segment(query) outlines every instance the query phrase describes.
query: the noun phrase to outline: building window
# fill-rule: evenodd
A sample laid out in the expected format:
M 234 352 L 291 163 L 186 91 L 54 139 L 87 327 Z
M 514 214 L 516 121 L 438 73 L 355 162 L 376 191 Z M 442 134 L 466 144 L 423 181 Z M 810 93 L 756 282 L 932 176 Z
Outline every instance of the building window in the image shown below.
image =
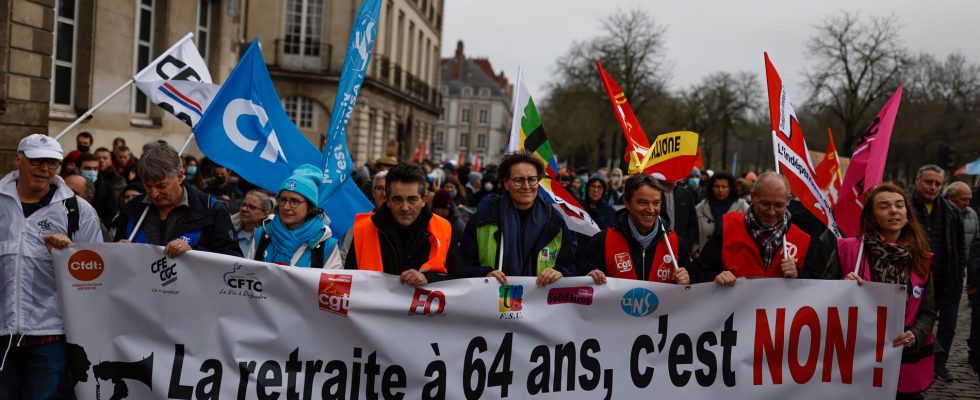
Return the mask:
M 199 0 L 198 5 L 198 21 L 196 39 L 197 43 L 197 47 L 201 55 L 203 60 L 208 61 L 209 45 L 211 26 L 211 0 Z
M 462 148 L 468 148 L 469 146 L 469 134 L 464 132 L 460 134 L 460 138 L 459 147 Z
M 310 98 L 301 96 L 291 96 L 285 98 L 284 107 L 286 113 L 297 127 L 302 128 L 313 128 L 314 124 L 313 115 L 313 103 Z
M 286 10 L 285 33 L 283 43 L 283 50 L 284 54 L 320 57 L 323 22 L 323 0 L 287 0 Z
M 486 147 L 486 134 L 478 134 L 477 139 L 477 148 L 480 149 L 485 149 Z
M 57 0 L 55 5 L 56 13 L 54 36 L 55 49 L 54 50 L 52 78 L 53 78 L 51 99 L 54 105 L 73 106 L 74 90 L 75 56 L 77 28 L 76 24 L 78 13 L 75 0 Z
M 136 18 L 135 67 L 134 75 L 147 66 L 151 61 L 153 45 L 154 19 L 154 0 L 137 0 Z M 133 90 L 135 94 L 134 98 L 133 109 L 133 114 L 147 115 L 149 112 L 149 106 L 150 102 L 143 92 L 134 87 Z
M 468 109 L 462 109 L 461 112 L 461 122 L 467 123 L 470 122 L 470 110 Z
M 488 88 L 481 88 L 479 91 L 479 96 L 482 97 L 490 97 L 490 89 Z
M 442 149 L 444 145 L 444 133 L 441 131 L 437 131 L 435 137 L 434 144 L 435 148 L 440 149 Z
M 481 110 L 479 111 L 478 122 L 481 124 L 487 124 L 488 120 L 488 114 L 487 110 Z
M 465 97 L 468 96 L 472 96 L 473 92 L 473 89 L 469 87 L 464 87 L 461 92 L 461 95 Z

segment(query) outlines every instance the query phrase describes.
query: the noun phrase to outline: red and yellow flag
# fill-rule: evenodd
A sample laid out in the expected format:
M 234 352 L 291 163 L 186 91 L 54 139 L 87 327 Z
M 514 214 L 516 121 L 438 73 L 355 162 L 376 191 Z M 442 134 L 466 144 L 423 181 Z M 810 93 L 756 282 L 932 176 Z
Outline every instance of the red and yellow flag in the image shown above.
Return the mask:
M 830 128 L 828 128 L 828 133 L 829 141 L 825 157 L 817 166 L 815 169 L 817 185 L 827 194 L 832 207 L 836 204 L 843 182 L 843 176 L 838 155 Z
M 613 106 L 614 113 L 622 128 L 626 141 L 626 151 L 623 157 L 627 163 L 631 162 L 634 153 L 636 153 L 638 158 L 642 158 L 646 155 L 646 151 L 650 146 L 647 136 L 638 122 L 628 101 L 623 91 L 620 87 L 606 72 L 598 60 L 596 64 L 599 71 L 603 86 Z

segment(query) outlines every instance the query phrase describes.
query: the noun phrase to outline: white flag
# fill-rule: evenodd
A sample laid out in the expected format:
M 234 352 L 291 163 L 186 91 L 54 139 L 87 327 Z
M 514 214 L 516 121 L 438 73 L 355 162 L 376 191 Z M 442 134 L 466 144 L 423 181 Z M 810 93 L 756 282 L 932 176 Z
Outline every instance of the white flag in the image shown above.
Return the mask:
M 192 127 L 200 120 L 206 108 L 218 91 L 219 86 L 212 84 L 211 76 L 205 62 L 191 39 L 192 35 L 188 34 L 133 77 L 136 85 L 151 101 Z

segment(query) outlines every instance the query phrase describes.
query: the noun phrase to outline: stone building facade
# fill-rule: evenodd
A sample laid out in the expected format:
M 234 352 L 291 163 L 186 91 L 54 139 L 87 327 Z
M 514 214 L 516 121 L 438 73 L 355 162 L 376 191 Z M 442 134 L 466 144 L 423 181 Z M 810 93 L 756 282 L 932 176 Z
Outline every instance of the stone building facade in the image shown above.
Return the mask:
M 224 82 L 253 38 L 259 38 L 272 79 L 288 113 L 311 142 L 319 146 L 327 128 L 353 19 L 362 1 L 302 0 L 0 0 L 0 115 L 0 161 L 6 171 L 20 138 L 31 132 L 57 133 L 127 81 L 135 72 L 190 31 L 195 33 L 195 43 L 203 54 L 215 83 Z M 444 0 L 382 0 L 374 58 L 347 130 L 352 157 L 360 164 L 390 153 L 404 159 L 415 144 L 435 131 L 441 98 L 438 88 Z M 190 127 L 151 104 L 133 87 L 118 94 L 60 141 L 67 150 L 74 149 L 74 136 L 83 130 L 93 133 L 96 147 L 109 147 L 114 137 L 123 137 L 136 152 L 146 142 L 163 138 L 177 147 L 190 135 Z M 187 152 L 201 155 L 193 142 Z

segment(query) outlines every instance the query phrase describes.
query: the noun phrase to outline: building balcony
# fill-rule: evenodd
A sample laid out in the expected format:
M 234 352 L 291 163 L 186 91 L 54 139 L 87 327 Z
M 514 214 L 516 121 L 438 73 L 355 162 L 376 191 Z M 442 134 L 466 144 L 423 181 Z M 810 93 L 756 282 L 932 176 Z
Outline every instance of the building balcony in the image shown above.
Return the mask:
M 274 55 L 271 66 L 282 70 L 312 72 L 327 75 L 340 74 L 340 68 L 333 68 L 332 61 L 332 45 L 313 40 L 308 40 L 301 42 L 286 38 L 278 38 L 274 40 Z

